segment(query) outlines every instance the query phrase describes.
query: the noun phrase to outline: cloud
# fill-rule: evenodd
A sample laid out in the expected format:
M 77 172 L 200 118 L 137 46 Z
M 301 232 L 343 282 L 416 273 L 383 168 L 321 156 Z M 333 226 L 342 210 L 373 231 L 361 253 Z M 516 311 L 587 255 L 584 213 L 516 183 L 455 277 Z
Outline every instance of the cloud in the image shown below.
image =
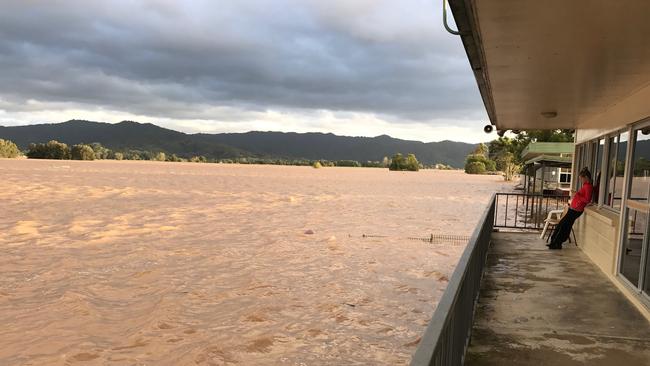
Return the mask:
M 66 109 L 90 114 L 94 111 L 109 111 L 118 115 L 132 115 L 181 125 L 198 120 L 205 130 L 210 126 L 251 127 L 258 129 L 276 125 L 275 114 L 296 121 L 304 119 L 303 127 L 341 129 L 338 124 L 359 123 L 353 118 L 326 119 L 325 115 L 369 116 L 364 121 L 397 130 L 427 126 L 426 130 L 441 129 L 450 124 L 479 130 L 485 116 L 476 86 L 459 39 L 443 32 L 440 20 L 440 6 L 429 1 L 411 0 L 282 0 L 194 1 L 190 2 L 121 0 L 85 2 L 55 0 L 44 2 L 5 1 L 0 16 L 0 84 L 0 108 L 6 121 L 34 116 L 61 115 Z

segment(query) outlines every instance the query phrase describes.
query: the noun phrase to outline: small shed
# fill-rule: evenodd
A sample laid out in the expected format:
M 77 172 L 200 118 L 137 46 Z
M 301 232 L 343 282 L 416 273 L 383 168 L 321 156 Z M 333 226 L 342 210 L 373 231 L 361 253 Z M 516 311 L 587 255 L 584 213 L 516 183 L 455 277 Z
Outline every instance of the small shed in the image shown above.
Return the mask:
M 524 163 L 524 174 L 522 184 L 525 193 L 530 194 L 551 194 L 568 195 L 570 191 L 572 158 L 574 150 L 573 143 L 567 142 L 532 142 L 522 150 L 521 156 Z
M 571 178 L 572 157 L 566 157 L 545 155 L 541 155 L 524 162 L 524 192 L 530 194 L 550 194 L 569 195 Z

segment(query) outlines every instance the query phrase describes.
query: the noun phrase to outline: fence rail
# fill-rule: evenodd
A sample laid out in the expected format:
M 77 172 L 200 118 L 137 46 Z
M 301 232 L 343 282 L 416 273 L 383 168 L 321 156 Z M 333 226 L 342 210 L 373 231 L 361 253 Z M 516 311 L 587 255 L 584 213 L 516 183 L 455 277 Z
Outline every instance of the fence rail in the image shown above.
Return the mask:
M 547 195 L 533 194 L 511 193 L 496 193 L 495 202 L 494 228 L 505 228 L 526 229 L 539 230 L 543 228 L 545 219 L 549 211 L 554 210 L 562 210 L 568 203 L 570 197 L 563 195 Z
M 480 284 L 485 264 L 495 220 L 496 196 L 493 196 L 471 237 L 450 279 L 447 287 L 440 301 L 411 361 L 412 366 L 458 366 L 463 364 L 465 352 L 468 344 L 473 323 L 473 316 L 480 289 Z

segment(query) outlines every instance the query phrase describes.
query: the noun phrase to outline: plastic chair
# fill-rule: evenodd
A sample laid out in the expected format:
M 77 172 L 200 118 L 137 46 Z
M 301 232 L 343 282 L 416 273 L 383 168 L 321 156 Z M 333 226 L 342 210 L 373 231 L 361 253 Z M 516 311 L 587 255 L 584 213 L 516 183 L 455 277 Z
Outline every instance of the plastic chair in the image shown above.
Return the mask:
M 552 210 L 548 212 L 547 217 L 544 221 L 544 225 L 543 230 L 540 236 L 540 239 L 544 239 L 545 235 L 546 235 L 547 231 L 551 232 L 554 227 L 558 224 L 561 219 L 561 217 L 565 215 L 565 210 Z M 549 231 L 549 226 L 551 230 Z
M 548 242 L 551 238 L 553 232 L 563 216 L 567 214 L 568 210 L 568 206 L 561 210 L 553 210 L 549 212 L 545 220 L 545 224 L 540 238 L 544 240 L 544 236 L 548 233 L 546 240 Z M 568 238 L 569 243 L 572 243 L 571 236 L 573 236 L 573 242 L 577 247 L 577 240 L 573 227 L 570 234 Z

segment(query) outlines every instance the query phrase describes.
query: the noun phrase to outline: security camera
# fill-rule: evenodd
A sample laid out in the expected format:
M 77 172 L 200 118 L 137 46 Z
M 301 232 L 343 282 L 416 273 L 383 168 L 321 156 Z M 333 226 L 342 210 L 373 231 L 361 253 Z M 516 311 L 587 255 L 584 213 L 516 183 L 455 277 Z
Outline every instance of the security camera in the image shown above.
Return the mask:
M 493 126 L 491 125 L 486 125 L 484 128 L 484 132 L 488 134 L 492 132 L 493 130 Z
M 507 130 L 499 130 L 498 129 L 497 134 L 499 137 L 503 137 L 506 131 Z

